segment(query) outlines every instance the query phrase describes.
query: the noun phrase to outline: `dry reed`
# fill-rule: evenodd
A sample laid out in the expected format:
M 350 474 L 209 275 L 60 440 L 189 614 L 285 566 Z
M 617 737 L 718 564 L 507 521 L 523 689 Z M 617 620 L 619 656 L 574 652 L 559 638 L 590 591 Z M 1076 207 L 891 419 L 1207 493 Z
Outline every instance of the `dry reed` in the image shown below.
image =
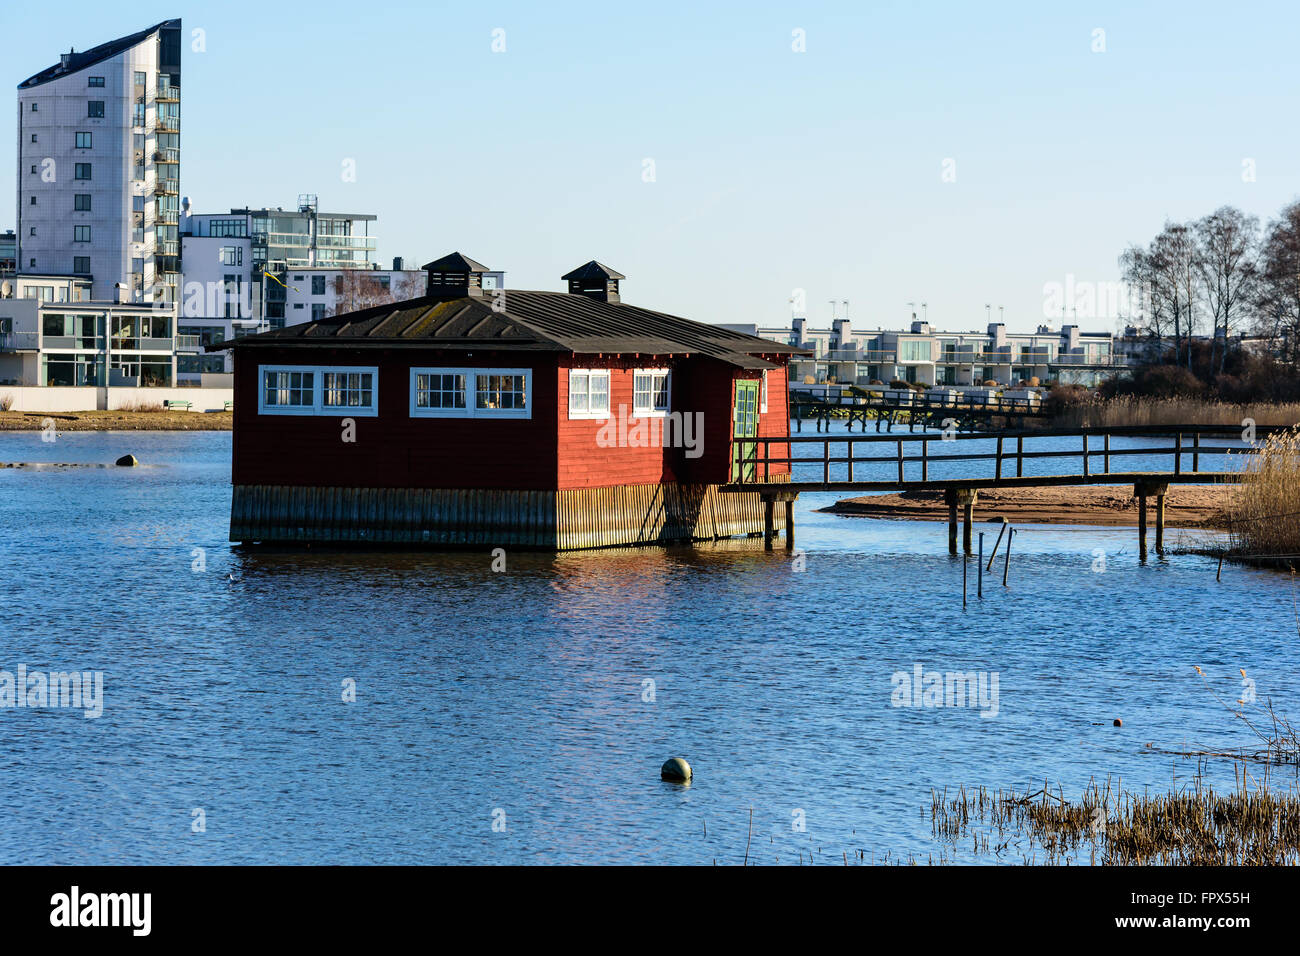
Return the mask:
M 1088 784 L 1078 802 L 1070 802 L 1046 785 L 1036 792 L 961 790 L 956 797 L 932 792 L 931 816 L 933 837 L 949 844 L 969 841 L 975 855 L 991 853 L 1000 858 L 1018 854 L 1027 863 L 1065 864 L 1085 861 L 1103 865 L 1271 865 L 1300 863 L 1300 796 L 1293 790 L 1276 792 L 1265 777 L 1252 788 L 1243 766 L 1234 792 L 1224 794 L 1204 785 L 1198 772 L 1189 788 L 1157 796 L 1122 791 L 1118 783 Z
M 1262 442 L 1257 453 L 1246 457 L 1246 462 L 1241 474 L 1242 479 L 1228 512 L 1230 539 L 1232 551 L 1247 556 L 1279 556 L 1300 554 L 1300 435 L 1295 432 L 1276 433 Z
M 1245 419 L 1251 419 L 1258 425 L 1294 425 L 1300 422 L 1300 403 L 1278 404 L 1236 404 L 1180 397 L 1158 399 L 1123 396 L 1107 400 L 1066 403 L 1058 407 L 1052 425 L 1063 427 L 1113 427 L 1126 426 L 1219 425 L 1242 427 Z

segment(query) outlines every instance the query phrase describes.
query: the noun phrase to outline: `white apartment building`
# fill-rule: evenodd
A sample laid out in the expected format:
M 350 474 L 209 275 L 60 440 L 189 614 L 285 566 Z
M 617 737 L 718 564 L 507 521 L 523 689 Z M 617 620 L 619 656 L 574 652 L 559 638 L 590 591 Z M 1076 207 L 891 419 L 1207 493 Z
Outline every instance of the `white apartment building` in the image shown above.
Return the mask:
M 169 20 L 83 52 L 64 53 L 57 63 L 18 84 L 18 143 L 16 257 L 18 273 L 81 277 L 92 281 L 92 299 L 107 302 L 151 302 L 160 297 L 173 301 L 180 281 L 179 203 L 181 20 Z
M 171 387 L 177 384 L 174 335 L 176 324 L 174 304 L 161 301 L 147 304 L 97 301 L 89 298 L 90 280 L 68 277 L 57 298 L 35 294 L 52 283 L 51 277 L 18 276 L 10 297 L 0 297 L 0 385 L 19 386 Z
M 933 385 L 977 385 L 989 380 L 1009 386 L 1033 380 L 1094 385 L 1128 365 L 1128 357 L 1116 351 L 1111 332 L 1084 332 L 1076 325 L 1065 325 L 1058 331 L 1041 324 L 1034 333 L 1010 333 L 1002 322 L 989 323 L 985 331 L 952 332 L 936 330 L 914 318 L 906 330 L 853 330 L 848 319 L 834 319 L 830 328 L 813 329 L 803 317 L 792 318 L 791 327 L 761 327 L 754 325 L 730 325 L 726 327 L 812 350 L 813 356 L 791 361 L 791 386 L 831 383 L 865 385 L 896 380 Z

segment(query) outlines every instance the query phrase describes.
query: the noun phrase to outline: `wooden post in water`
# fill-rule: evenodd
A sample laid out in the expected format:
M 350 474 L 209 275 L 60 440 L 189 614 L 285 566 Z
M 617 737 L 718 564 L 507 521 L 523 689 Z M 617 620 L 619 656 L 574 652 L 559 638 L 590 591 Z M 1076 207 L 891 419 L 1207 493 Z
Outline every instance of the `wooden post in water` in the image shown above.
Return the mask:
M 959 492 L 959 497 L 962 508 L 963 530 L 963 553 L 969 555 L 972 551 L 972 535 L 973 509 L 977 496 L 977 491 L 972 489 Z
M 785 546 L 788 551 L 794 549 L 795 532 L 794 527 L 794 498 L 787 498 L 784 503 L 785 505 Z
M 1158 556 L 1164 554 L 1165 498 L 1167 494 L 1163 490 L 1156 493 L 1156 517 L 1155 550 Z
M 982 598 L 982 581 L 984 570 L 984 532 L 980 532 L 978 536 L 978 545 L 979 551 L 978 556 L 977 579 L 977 597 Z
M 963 556 L 963 609 L 967 608 L 968 592 L 968 576 L 969 552 Z
M 955 489 L 950 488 L 945 490 L 945 496 L 949 514 L 948 521 L 948 542 L 950 555 L 957 555 L 957 493 Z
M 768 551 L 773 550 L 773 538 L 775 533 L 774 524 L 774 508 L 775 502 L 773 496 L 764 496 L 763 500 L 764 506 L 764 549 Z
M 1139 485 L 1135 490 L 1139 503 L 1139 522 L 1138 526 L 1139 548 L 1139 561 L 1145 563 L 1147 559 L 1147 496 L 1145 486 Z

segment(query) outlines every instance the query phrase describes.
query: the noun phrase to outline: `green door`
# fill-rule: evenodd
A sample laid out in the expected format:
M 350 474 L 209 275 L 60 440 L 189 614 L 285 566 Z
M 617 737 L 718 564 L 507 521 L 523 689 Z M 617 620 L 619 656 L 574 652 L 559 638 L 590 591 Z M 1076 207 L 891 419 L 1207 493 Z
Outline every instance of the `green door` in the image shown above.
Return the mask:
M 756 438 L 758 421 L 758 402 L 759 382 L 750 380 L 737 380 L 735 384 L 735 393 L 733 427 L 733 438 Z M 732 474 L 733 480 L 753 481 L 755 477 L 756 468 L 755 459 L 757 446 L 755 442 L 735 442 L 733 446 L 733 465 Z

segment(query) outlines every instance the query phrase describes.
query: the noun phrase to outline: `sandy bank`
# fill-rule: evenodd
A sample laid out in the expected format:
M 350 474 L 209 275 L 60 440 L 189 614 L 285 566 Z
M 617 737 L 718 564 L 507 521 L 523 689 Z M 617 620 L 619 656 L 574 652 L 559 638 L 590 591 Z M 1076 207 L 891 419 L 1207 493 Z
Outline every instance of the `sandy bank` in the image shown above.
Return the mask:
M 91 411 L 60 413 L 28 413 L 12 411 L 0 411 L 0 431 L 39 431 L 47 419 L 53 422 L 56 431 L 130 430 L 139 431 L 228 431 L 232 429 L 233 412 L 143 411 Z
M 1003 517 L 1016 523 L 1084 524 L 1097 525 L 1137 525 L 1138 505 L 1131 486 L 1098 486 L 989 489 L 980 490 L 974 513 L 977 522 L 994 521 Z M 822 510 L 845 515 L 897 519 L 947 521 L 948 510 L 942 493 L 918 491 L 844 499 Z M 1171 486 L 1166 499 L 1166 527 L 1198 528 L 1226 526 L 1225 511 L 1235 490 L 1234 486 Z M 1154 527 L 1154 500 L 1149 500 L 1149 523 Z

